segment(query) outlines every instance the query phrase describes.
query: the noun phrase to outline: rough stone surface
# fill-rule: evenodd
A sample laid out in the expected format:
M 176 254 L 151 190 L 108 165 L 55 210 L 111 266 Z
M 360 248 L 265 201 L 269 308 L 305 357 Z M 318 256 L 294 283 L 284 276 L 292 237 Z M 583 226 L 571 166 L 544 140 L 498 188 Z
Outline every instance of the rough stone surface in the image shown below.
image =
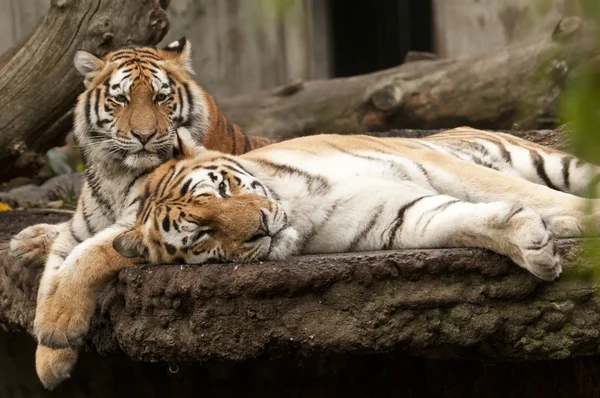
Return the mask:
M 443 249 L 302 256 L 280 263 L 185 265 L 137 266 L 121 272 L 117 280 L 101 294 L 99 310 L 88 339 L 88 346 L 104 354 L 124 352 L 132 359 L 144 361 L 173 361 L 246 360 L 257 357 L 276 358 L 297 355 L 392 353 L 399 352 L 435 358 L 516 359 L 551 359 L 599 353 L 600 309 L 594 284 L 565 276 L 555 283 L 540 282 L 505 258 L 485 250 L 471 249 Z M 30 330 L 33 317 L 36 280 L 39 270 L 13 268 L 5 254 L 0 253 L 0 320 L 11 330 Z M 65 220 L 65 215 L 24 212 L 1 212 L 2 240 L 33 222 Z M 584 267 L 569 266 L 578 252 L 573 242 L 561 241 L 559 250 L 565 255 L 567 271 Z

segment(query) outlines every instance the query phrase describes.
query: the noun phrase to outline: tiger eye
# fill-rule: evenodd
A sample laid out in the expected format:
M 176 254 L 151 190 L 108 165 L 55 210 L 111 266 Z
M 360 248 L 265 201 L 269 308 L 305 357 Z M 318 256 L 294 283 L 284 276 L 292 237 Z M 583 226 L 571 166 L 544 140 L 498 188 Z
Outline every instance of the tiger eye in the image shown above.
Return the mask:
M 127 97 L 124 95 L 120 94 L 116 96 L 115 95 L 114 99 L 119 102 L 123 103 L 127 102 Z
M 156 95 L 156 101 L 159 102 L 163 101 L 168 97 L 165 94 L 161 93 L 160 93 Z

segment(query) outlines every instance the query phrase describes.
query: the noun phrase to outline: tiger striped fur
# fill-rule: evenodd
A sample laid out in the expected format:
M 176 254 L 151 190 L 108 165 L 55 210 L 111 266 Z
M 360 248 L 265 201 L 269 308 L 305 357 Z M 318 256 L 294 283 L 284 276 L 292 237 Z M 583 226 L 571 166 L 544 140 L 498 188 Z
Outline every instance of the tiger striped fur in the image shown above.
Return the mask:
M 45 266 L 39 287 L 38 302 L 53 293 L 56 280 L 62 269 L 68 269 L 75 274 L 87 271 L 83 268 L 71 270 L 78 256 L 86 256 L 99 241 L 112 242 L 113 234 L 126 224 L 126 215 L 136 211 L 141 184 L 148 173 L 180 152 L 180 136 L 182 131 L 189 139 L 188 146 L 201 146 L 227 153 L 240 154 L 270 143 L 266 138 L 246 136 L 220 112 L 212 96 L 192 79 L 191 44 L 184 38 L 163 49 L 144 47 L 124 48 L 110 53 L 101 59 L 85 51 L 77 51 L 74 61 L 76 68 L 84 77 L 85 91 L 79 96 L 75 110 L 74 134 L 80 146 L 85 165 L 82 190 L 75 213 L 70 221 L 56 225 L 40 224 L 29 227 L 14 237 L 10 244 L 11 254 L 15 262 L 24 266 Z M 66 377 L 76 358 L 76 351 L 58 351 L 39 345 L 35 367 L 44 385 L 51 388 Z
M 408 248 L 481 247 L 509 256 L 513 261 L 541 279 L 552 280 L 561 273 L 554 237 L 571 237 L 581 234 L 587 200 L 573 194 L 585 192 L 589 180 L 600 175 L 600 169 L 564 153 L 537 145 L 510 135 L 460 128 L 422 139 L 378 138 L 363 136 L 322 135 L 300 138 L 276 144 L 235 157 L 209 151 L 194 158 L 166 163 L 148 177 L 144 190 L 135 228 L 115 240 L 115 248 L 124 256 L 139 257 L 150 263 L 202 263 L 210 261 L 232 261 L 279 260 L 295 254 L 359 251 Z

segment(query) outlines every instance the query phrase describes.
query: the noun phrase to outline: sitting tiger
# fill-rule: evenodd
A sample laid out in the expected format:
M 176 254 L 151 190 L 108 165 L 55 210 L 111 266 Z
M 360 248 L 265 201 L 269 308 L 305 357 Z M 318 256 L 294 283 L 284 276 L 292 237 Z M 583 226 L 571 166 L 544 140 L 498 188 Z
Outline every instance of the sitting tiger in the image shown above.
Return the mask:
M 192 79 L 191 56 L 191 44 L 184 38 L 162 49 L 143 47 L 124 48 L 110 53 L 101 59 L 85 51 L 77 51 L 74 60 L 75 67 L 84 77 L 85 91 L 79 96 L 75 110 L 74 134 L 80 146 L 85 165 L 82 190 L 75 213 L 69 222 L 55 225 L 41 224 L 29 227 L 14 237 L 10 244 L 11 253 L 15 263 L 27 266 L 45 266 L 38 294 L 38 304 L 52 294 L 63 275 L 75 278 L 95 278 L 95 274 L 80 264 L 79 259 L 97 255 L 97 250 L 103 250 L 102 242 L 110 251 L 113 238 L 133 225 L 133 217 L 128 225 L 127 214 L 135 215 L 140 188 L 146 175 L 158 166 L 172 158 L 180 151 L 180 136 L 185 134 L 189 147 L 201 146 L 227 153 L 239 154 L 269 143 L 265 138 L 246 136 L 220 113 L 212 97 Z M 79 341 L 71 339 L 68 344 L 57 344 L 41 332 L 39 310 L 34 329 L 40 343 L 36 355 L 36 369 L 43 384 L 50 389 L 67 377 L 76 359 L 76 351 L 71 349 L 53 350 L 47 347 L 75 347 Z M 102 265 L 109 269 L 117 265 L 107 261 Z M 77 295 L 69 299 L 69 305 L 76 303 Z
M 208 151 L 189 159 L 168 162 L 151 174 L 145 184 L 135 228 L 115 239 L 114 246 L 121 255 L 154 263 L 195 263 L 233 261 L 280 260 L 296 254 L 363 251 L 387 249 L 460 247 L 486 248 L 509 257 L 517 264 L 543 280 L 554 280 L 562 271 L 554 237 L 579 237 L 585 219 L 599 220 L 585 215 L 587 199 L 573 195 L 585 191 L 589 178 L 599 176 L 600 169 L 564 153 L 537 145 L 510 135 L 459 128 L 422 139 L 378 138 L 362 136 L 319 135 L 282 142 L 235 157 Z

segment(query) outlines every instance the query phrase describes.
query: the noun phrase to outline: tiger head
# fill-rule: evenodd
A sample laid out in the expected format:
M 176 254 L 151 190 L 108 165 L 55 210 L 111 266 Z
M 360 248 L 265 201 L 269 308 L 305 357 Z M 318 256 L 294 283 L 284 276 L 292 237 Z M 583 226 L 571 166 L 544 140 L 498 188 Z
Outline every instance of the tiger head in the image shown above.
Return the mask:
M 191 54 L 191 44 L 184 38 L 162 49 L 147 47 L 137 47 L 123 48 L 108 54 L 101 59 L 88 52 L 81 50 L 76 53 L 74 60 L 75 67 L 84 77 L 85 90 L 79 97 L 75 112 L 75 134 L 85 160 L 107 165 L 115 165 L 118 169 L 147 170 L 162 164 L 173 156 L 177 128 L 181 126 L 204 131 L 208 123 L 209 113 L 206 101 L 206 92 L 192 81 Z
M 288 218 L 275 193 L 257 179 L 235 159 L 216 152 L 207 151 L 197 158 L 177 161 L 173 160 L 161 166 L 148 176 L 143 190 L 135 227 L 114 240 L 113 247 L 124 257 L 143 257 L 148 263 L 186 263 L 193 264 L 234 261 L 244 262 L 267 259 L 282 259 L 297 251 L 298 235 L 295 229 L 288 225 Z

